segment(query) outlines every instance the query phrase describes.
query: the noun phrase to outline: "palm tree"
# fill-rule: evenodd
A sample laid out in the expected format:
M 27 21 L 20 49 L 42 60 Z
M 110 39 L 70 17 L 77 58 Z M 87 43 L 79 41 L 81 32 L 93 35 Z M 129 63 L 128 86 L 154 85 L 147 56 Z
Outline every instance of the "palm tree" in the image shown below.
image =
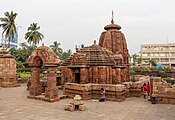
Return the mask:
M 52 44 L 54 45 L 50 45 L 51 49 L 60 57 L 63 51 L 59 46 L 62 45 L 56 41 Z
M 37 30 L 40 30 L 40 26 L 37 26 L 37 23 L 33 23 L 31 24 L 30 25 L 27 30 L 28 31 L 25 35 L 25 39 L 27 39 L 27 42 L 31 44 L 32 43 L 36 45 L 37 44 L 39 44 L 40 40 L 41 42 L 44 37 L 44 35 Z
M 8 41 L 8 45 L 5 44 L 7 49 L 8 48 L 10 47 L 10 42 L 14 37 L 17 31 L 16 30 L 15 19 L 17 15 L 17 13 L 13 13 L 13 11 L 9 12 L 11 13 L 7 12 L 4 13 L 5 17 L 4 18 L 0 18 L 0 21 L 3 23 L 0 24 L 0 28 L 1 26 L 3 30 L 2 35 L 3 38 L 5 33 L 5 39 L 9 40 Z

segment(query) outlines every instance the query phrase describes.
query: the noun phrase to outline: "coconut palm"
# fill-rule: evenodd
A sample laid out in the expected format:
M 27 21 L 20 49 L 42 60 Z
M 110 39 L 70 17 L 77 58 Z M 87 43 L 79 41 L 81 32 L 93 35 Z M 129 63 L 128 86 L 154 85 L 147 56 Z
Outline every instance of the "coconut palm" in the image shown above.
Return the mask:
M 63 51 L 59 46 L 62 45 L 56 41 L 52 44 L 54 45 L 50 45 L 51 49 L 60 57 Z
M 4 18 L 0 18 L 0 21 L 3 23 L 0 24 L 0 28 L 1 26 L 3 30 L 2 35 L 3 38 L 5 34 L 5 39 L 9 40 L 8 41 L 8 45 L 5 44 L 7 49 L 8 48 L 10 47 L 10 42 L 14 37 L 17 31 L 16 30 L 15 19 L 17 15 L 18 14 L 13 12 L 13 11 L 9 12 L 11 13 L 7 12 L 4 13 L 5 17 Z
M 39 44 L 40 40 L 41 42 L 44 37 L 44 35 L 37 30 L 40 30 L 40 26 L 37 26 L 37 23 L 33 23 L 31 24 L 30 25 L 27 30 L 28 31 L 25 35 L 25 39 L 27 39 L 27 42 L 31 44 L 32 43 L 36 45 L 37 44 Z

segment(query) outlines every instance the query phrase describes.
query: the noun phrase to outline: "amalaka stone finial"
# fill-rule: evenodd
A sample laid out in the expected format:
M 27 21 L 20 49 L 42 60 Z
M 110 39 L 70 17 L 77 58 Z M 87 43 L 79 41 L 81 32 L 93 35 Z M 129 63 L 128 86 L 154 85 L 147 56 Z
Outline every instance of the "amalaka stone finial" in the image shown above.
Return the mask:
M 96 40 L 94 40 L 94 45 L 96 45 Z

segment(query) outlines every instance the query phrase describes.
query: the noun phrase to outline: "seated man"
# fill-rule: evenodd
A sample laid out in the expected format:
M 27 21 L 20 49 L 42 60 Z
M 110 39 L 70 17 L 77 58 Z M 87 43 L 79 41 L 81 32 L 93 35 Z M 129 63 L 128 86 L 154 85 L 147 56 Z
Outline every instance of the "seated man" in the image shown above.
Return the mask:
M 99 100 L 99 102 L 104 102 L 105 100 L 105 93 L 106 93 L 104 89 L 105 88 L 101 88 L 101 96 Z

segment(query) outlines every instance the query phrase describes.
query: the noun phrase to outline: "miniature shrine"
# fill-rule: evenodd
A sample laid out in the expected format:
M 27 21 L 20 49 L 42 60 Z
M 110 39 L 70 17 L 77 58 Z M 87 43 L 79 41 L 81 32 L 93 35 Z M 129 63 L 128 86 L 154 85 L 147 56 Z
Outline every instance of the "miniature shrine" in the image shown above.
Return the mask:
M 12 56 L 12 55 L 9 54 L 7 50 L 3 49 L 0 49 L 0 86 L 3 87 L 13 87 L 20 86 L 17 81 L 16 65 L 16 61 L 15 60 Z
M 31 68 L 31 78 L 30 80 L 31 84 L 29 88 L 29 95 L 27 96 L 28 98 L 39 99 L 51 102 L 58 101 L 59 99 L 57 86 L 56 88 L 56 69 L 59 64 L 61 61 L 57 55 L 53 52 L 53 50 L 46 46 L 43 45 L 39 47 L 29 56 L 27 63 L 28 61 L 28 64 Z M 40 82 L 40 67 L 43 66 L 46 68 L 47 68 L 47 86 L 44 91 L 46 92 L 44 93 L 42 93 L 43 91 Z M 44 98 L 42 95 L 43 94 L 46 96 Z
M 84 103 L 85 102 L 81 101 L 81 96 L 79 95 L 75 95 L 75 96 L 73 100 L 74 101 L 72 101 L 68 104 L 65 105 L 65 110 L 72 111 L 78 110 L 83 111 L 85 107 L 84 108 Z

